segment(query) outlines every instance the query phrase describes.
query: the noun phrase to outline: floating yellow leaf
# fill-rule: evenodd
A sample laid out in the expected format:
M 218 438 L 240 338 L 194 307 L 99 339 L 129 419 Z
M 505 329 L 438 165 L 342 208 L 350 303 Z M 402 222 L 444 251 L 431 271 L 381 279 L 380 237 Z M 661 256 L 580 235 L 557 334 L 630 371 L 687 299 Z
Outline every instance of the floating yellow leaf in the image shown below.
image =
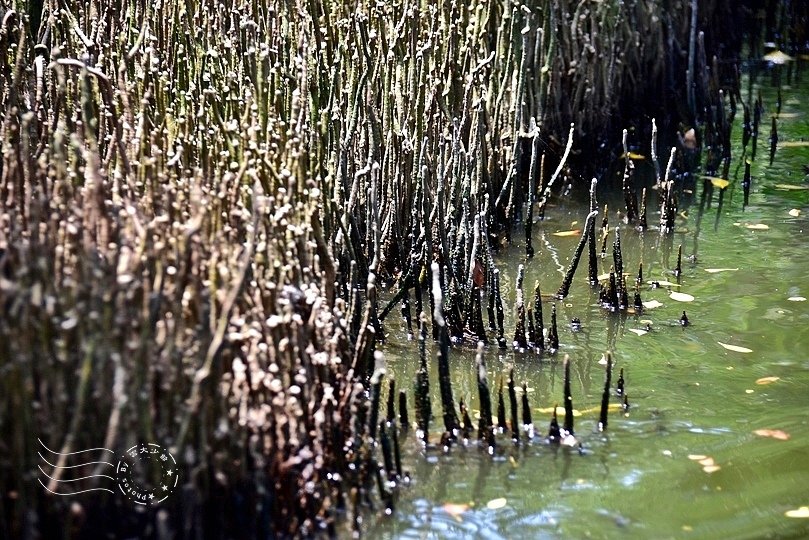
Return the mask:
M 733 271 L 738 271 L 738 268 L 708 268 L 710 269 L 705 269 L 706 272 L 711 273 L 715 273 Z
M 687 456 L 689 460 L 696 461 L 700 461 L 705 459 L 709 456 L 703 455 L 701 455 L 691 454 Z
M 576 229 L 572 230 L 564 231 L 559 231 L 552 233 L 554 236 L 563 237 L 567 237 L 579 235 L 581 231 L 580 229 Z
M 703 471 L 709 474 L 713 473 L 717 471 L 721 468 L 719 465 L 708 465 L 703 467 Z
M 796 217 L 800 216 L 801 212 L 801 210 L 799 209 L 792 209 L 787 213 L 792 217 Z
M 634 329 L 629 329 L 629 331 L 634 333 L 638 335 L 638 336 L 642 336 L 649 332 L 645 331 L 647 330 L 636 329 L 632 328 Z
M 662 303 L 656 300 L 653 300 L 649 301 L 643 302 L 643 305 L 645 309 L 653 309 L 659 307 L 663 305 Z
M 756 384 L 763 385 L 770 384 L 779 380 L 780 380 L 780 377 L 774 376 L 770 376 L 766 377 L 763 377 L 756 380 Z
M 806 298 L 801 296 L 793 296 L 788 298 L 788 301 L 799 302 L 806 301 Z
M 789 440 L 790 436 L 789 434 L 781 430 L 763 429 L 759 429 L 752 432 L 755 434 L 762 437 L 766 437 L 784 441 Z
M 706 455 L 706 457 L 700 460 L 698 460 L 698 463 L 704 466 L 711 466 L 715 465 L 715 460 L 711 457 L 707 457 Z
M 796 518 L 809 518 L 809 506 L 803 506 L 799 508 L 785 512 L 785 517 Z
M 506 498 L 498 498 L 490 500 L 487 504 L 487 508 L 493 510 L 500 509 L 506 506 L 507 502 Z
M 723 189 L 729 186 L 730 182 L 727 180 L 722 178 L 709 176 L 703 176 L 702 178 L 709 180 L 713 186 L 719 189 Z
M 600 412 L 601 408 L 600 406 L 588 408 L 581 411 L 583 414 L 587 414 Z M 619 410 L 623 409 L 623 403 L 609 403 L 608 410 Z M 574 412 L 574 416 L 576 416 L 575 414 Z
M 749 353 L 753 352 L 751 349 L 744 347 L 728 344 L 720 342 L 716 342 L 720 345 L 726 349 L 732 351 L 742 353 Z
M 692 295 L 685 293 L 675 291 L 671 291 L 669 297 L 673 300 L 680 302 L 690 302 L 694 301 L 694 297 Z
M 772 115 L 773 118 L 784 119 L 790 119 L 797 118 L 801 116 L 801 114 L 797 112 L 786 113 L 786 112 L 776 114 Z
M 552 407 L 543 408 L 537 409 L 539 413 L 544 413 L 548 414 L 554 412 L 554 408 Z M 565 413 L 564 407 L 558 406 L 556 410 L 557 415 L 564 415 Z M 574 417 L 579 417 L 582 413 L 578 410 L 574 409 L 573 414 Z
M 628 156 L 630 159 L 639 160 L 643 160 L 647 158 L 644 155 L 632 152 L 627 153 L 629 154 L 623 154 L 619 157 L 624 158 Z
M 765 224 L 757 223 L 759 224 L 748 224 L 747 223 L 746 228 L 752 230 L 768 230 L 769 226 Z

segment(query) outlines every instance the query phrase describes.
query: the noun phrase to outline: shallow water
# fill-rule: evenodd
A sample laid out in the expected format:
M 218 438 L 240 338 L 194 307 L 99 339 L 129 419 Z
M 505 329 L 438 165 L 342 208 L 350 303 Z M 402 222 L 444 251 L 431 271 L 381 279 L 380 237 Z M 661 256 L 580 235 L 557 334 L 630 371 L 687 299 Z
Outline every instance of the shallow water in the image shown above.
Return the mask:
M 486 348 L 490 387 L 494 393 L 498 378 L 512 365 L 517 383 L 527 382 L 537 438 L 516 448 L 507 437 L 500 437 L 494 458 L 474 445 L 453 447 L 448 453 L 423 449 L 412 431 L 402 438 L 404 468 L 411 474 L 412 484 L 400 491 L 392 517 L 372 519 L 367 528 L 368 537 L 593 538 L 744 538 L 809 536 L 809 519 L 786 517 L 785 512 L 809 505 L 809 420 L 809 301 L 792 301 L 789 297 L 809 297 L 809 183 L 802 166 L 809 165 L 809 146 L 779 147 L 773 166 L 769 166 L 770 115 L 775 111 L 776 92 L 767 85 L 761 88 L 765 105 L 749 207 L 742 209 L 741 168 L 727 192 L 715 230 L 718 189 L 697 230 L 698 197 L 677 223 L 677 231 L 667 239 L 654 230 L 640 233 L 621 225 L 624 262 L 630 288 L 642 259 L 645 280 L 677 280 L 670 272 L 676 266 L 677 246 L 683 244 L 682 287 L 641 288 L 643 301 L 658 300 L 664 305 L 639 315 L 610 315 L 596 305 L 597 296 L 586 283 L 586 251 L 566 300 L 557 302 L 561 351 L 552 358 Z M 519 263 L 526 263 L 526 297 L 532 297 L 533 282 L 539 279 L 544 295 L 556 292 L 579 237 L 557 237 L 551 233 L 581 227 L 587 212 L 585 205 L 565 201 L 547 212 L 547 219 L 534 229 L 535 258 L 526 261 L 521 239 L 496 255 L 506 306 L 506 337 L 513 336 L 513 289 Z M 562 401 L 563 355 L 570 354 L 577 437 L 583 450 L 550 446 L 544 442 L 550 415 L 542 410 Z M 418 357 L 416 344 L 405 340 L 403 325 L 392 314 L 386 322 L 389 342 L 383 346 L 389 374 L 408 391 L 409 414 L 413 419 L 413 385 Z M 605 370 L 599 361 L 606 350 L 612 350 L 617 370 L 624 367 L 630 406 L 628 414 L 613 409 L 606 433 L 596 431 Z M 779 135 L 781 142 L 809 138 L 809 84 L 804 82 L 784 90 Z M 452 349 L 450 360 L 456 404 L 462 397 L 474 415 L 478 406 L 473 350 Z M 433 412 L 431 441 L 437 442 L 442 427 L 436 365 L 432 366 L 431 381 Z M 737 113 L 732 181 L 741 155 L 741 108 Z M 682 303 L 669 298 L 669 288 L 695 296 L 694 302 Z M 788 440 L 754 434 L 760 429 L 781 430 Z M 641 320 L 652 320 L 652 331 L 641 336 L 629 330 L 645 328 Z M 706 470 L 693 456 L 711 457 L 715 466 Z M 718 342 L 752 349 L 749 354 L 725 349 Z M 583 329 L 574 333 L 569 324 L 573 317 L 581 318 Z M 544 300 L 545 325 L 550 323 L 551 300 Z M 678 321 L 685 309 L 692 324 L 684 329 Z M 599 272 L 608 272 L 612 257 L 603 260 Z M 767 224 L 767 230 L 748 229 L 749 224 Z M 778 377 L 768 385 L 756 382 L 763 377 Z M 784 190 L 777 184 L 793 184 L 802 189 Z M 650 210 L 650 226 L 660 218 Z M 610 226 L 619 223 L 611 209 Z M 706 269 L 734 269 L 710 274 Z

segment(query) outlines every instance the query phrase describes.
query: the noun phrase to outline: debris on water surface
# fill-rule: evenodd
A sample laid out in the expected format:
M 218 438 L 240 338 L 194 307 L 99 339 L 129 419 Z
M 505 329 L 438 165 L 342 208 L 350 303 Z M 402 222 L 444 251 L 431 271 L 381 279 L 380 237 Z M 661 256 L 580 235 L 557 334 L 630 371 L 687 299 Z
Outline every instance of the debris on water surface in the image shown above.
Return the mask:
M 692 295 L 685 293 L 675 291 L 671 291 L 669 297 L 673 300 L 680 302 L 691 302 L 695 299 Z
M 786 511 L 785 514 L 786 517 L 795 518 L 803 518 L 801 519 L 809 518 L 809 506 L 802 506 L 797 509 Z
M 759 429 L 752 432 L 761 437 L 771 438 L 779 440 L 785 441 L 790 439 L 790 435 L 786 432 L 781 430 L 773 429 Z
M 771 52 L 766 54 L 762 58 L 762 60 L 778 65 L 783 65 L 794 60 L 794 58 L 779 50 L 775 50 Z
M 729 344 L 727 344 L 720 342 L 716 342 L 721 346 L 726 349 L 734 352 L 745 353 L 749 353 L 753 352 L 752 349 L 746 348 L 746 347 Z
M 701 465 L 702 465 L 703 471 L 709 474 L 713 473 L 721 469 L 721 468 L 715 461 L 712 457 L 705 455 L 690 454 L 692 455 L 688 455 L 688 459 L 696 462 Z
M 459 503 L 446 503 L 441 506 L 442 510 L 451 516 L 459 522 L 463 522 L 459 517 L 470 508 L 470 504 Z

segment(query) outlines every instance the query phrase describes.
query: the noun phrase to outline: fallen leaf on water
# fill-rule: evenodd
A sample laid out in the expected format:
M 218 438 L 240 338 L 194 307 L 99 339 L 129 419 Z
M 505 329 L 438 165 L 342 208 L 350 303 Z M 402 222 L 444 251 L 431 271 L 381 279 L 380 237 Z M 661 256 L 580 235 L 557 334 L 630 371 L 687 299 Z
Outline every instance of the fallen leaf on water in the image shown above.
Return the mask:
M 779 380 L 780 380 L 780 377 L 774 376 L 770 376 L 766 377 L 763 377 L 756 380 L 756 384 L 763 385 L 770 384 Z
M 774 184 L 774 188 L 781 190 L 791 191 L 802 190 L 809 190 L 809 186 L 804 185 L 786 184 Z
M 731 351 L 743 353 L 749 353 L 753 352 L 752 349 L 735 345 L 727 344 L 720 342 L 716 342 L 720 345 L 726 349 Z
M 738 268 L 708 268 L 710 269 L 705 269 L 706 272 L 711 273 L 715 273 L 731 271 L 738 271 Z
M 709 456 L 701 455 L 691 454 L 687 456 L 688 458 L 689 459 L 695 461 L 699 461 L 707 458 Z
M 653 309 L 659 307 L 660 307 L 664 304 L 656 300 L 653 300 L 644 302 L 643 303 L 644 308 L 649 309 Z
M 799 302 L 806 301 L 806 298 L 801 296 L 793 296 L 788 298 L 788 301 Z
M 461 514 L 469 509 L 469 505 L 467 504 L 446 503 L 441 507 L 445 512 L 455 518 L 455 519 L 460 521 L 459 518 Z
M 682 285 L 665 280 L 650 280 L 646 283 L 651 284 L 658 283 L 656 284 L 662 287 L 679 287 Z
M 771 52 L 764 55 L 762 59 L 768 62 L 772 62 L 774 64 L 782 65 L 794 60 L 794 58 L 779 50 L 775 50 Z
M 598 275 L 597 278 L 600 281 L 608 280 L 610 275 L 609 273 L 603 273 L 605 274 Z M 624 271 L 623 276 L 628 277 L 630 274 Z M 616 276 L 616 280 L 618 278 L 617 274 Z
M 755 434 L 762 437 L 766 437 L 784 441 L 789 440 L 790 436 L 789 434 L 781 430 L 763 429 L 759 429 L 752 432 Z
M 579 229 L 575 229 L 573 230 L 563 231 L 559 231 L 552 233 L 554 236 L 563 237 L 575 236 L 580 234 L 581 230 Z
M 748 224 L 747 223 L 746 228 L 750 230 L 768 230 L 769 226 L 765 224 L 757 223 L 759 224 Z
M 800 216 L 801 212 L 801 210 L 800 209 L 796 209 L 792 208 L 794 209 L 789 210 L 788 214 L 792 217 L 796 217 Z
M 720 470 L 721 467 L 717 465 L 709 465 L 703 467 L 703 471 L 709 474 L 713 473 L 719 470 Z
M 623 403 L 608 403 L 608 410 L 619 410 L 623 409 Z M 600 412 L 601 408 L 600 406 L 596 407 L 593 407 L 585 409 L 581 412 L 587 414 Z
M 669 297 L 673 300 L 680 302 L 690 302 L 694 301 L 694 297 L 692 295 L 680 292 L 675 291 L 671 291 Z
M 638 336 L 642 336 L 647 333 L 649 333 L 645 330 L 637 329 L 629 329 L 629 331 L 634 333 L 638 335 Z
M 547 407 L 545 408 L 540 408 L 535 410 L 541 413 L 549 414 L 554 412 L 554 407 Z M 556 409 L 556 413 L 560 416 L 566 414 L 563 406 L 557 406 Z M 582 413 L 578 410 L 574 409 L 573 414 L 574 417 L 579 417 Z
M 505 507 L 507 503 L 506 498 L 495 498 L 497 499 L 490 500 L 487 504 L 487 508 L 493 510 L 499 509 Z
M 796 518 L 809 518 L 809 506 L 803 506 L 799 508 L 785 512 L 785 517 Z
M 715 465 L 715 460 L 711 457 L 705 457 L 697 462 L 704 466 L 711 466 Z
M 630 159 L 639 160 L 643 160 L 647 158 L 644 155 L 632 152 L 627 153 L 629 154 L 622 154 L 619 158 L 624 158 L 628 156 Z
M 777 114 L 771 115 L 775 118 L 782 119 L 787 119 L 796 118 L 800 117 L 800 113 L 796 112 L 792 112 L 788 113 L 783 112 Z
M 709 176 L 703 176 L 704 179 L 710 180 L 711 184 L 715 187 L 719 189 L 724 189 L 731 183 L 727 180 L 722 178 Z

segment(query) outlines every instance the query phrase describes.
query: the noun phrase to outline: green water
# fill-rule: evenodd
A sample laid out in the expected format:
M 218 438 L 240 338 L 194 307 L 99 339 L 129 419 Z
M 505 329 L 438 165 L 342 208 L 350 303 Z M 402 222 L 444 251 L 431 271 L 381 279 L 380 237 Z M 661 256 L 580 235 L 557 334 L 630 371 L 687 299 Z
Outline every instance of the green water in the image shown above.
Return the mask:
M 538 436 L 517 448 L 505 437 L 498 438 L 499 449 L 492 458 L 475 445 L 454 447 L 447 453 L 423 450 L 412 431 L 403 439 L 403 465 L 413 478 L 410 486 L 401 490 L 393 516 L 371 519 L 367 527 L 369 537 L 590 538 L 716 538 L 809 537 L 809 519 L 787 517 L 785 512 L 809 505 L 809 301 L 789 301 L 789 297 L 809 297 L 809 181 L 802 166 L 809 164 L 809 147 L 779 147 L 774 165 L 768 166 L 770 115 L 775 109 L 776 92 L 762 87 L 765 106 L 749 207 L 742 209 L 741 168 L 736 181 L 727 190 L 716 230 L 717 193 L 697 232 L 698 196 L 668 239 L 651 230 L 641 234 L 622 224 L 624 263 L 631 284 L 642 259 L 645 279 L 677 281 L 669 271 L 675 267 L 677 246 L 683 244 L 684 261 L 681 287 L 642 288 L 643 301 L 657 300 L 664 305 L 638 316 L 606 314 L 586 281 L 586 252 L 567 299 L 558 303 L 561 350 L 554 359 L 487 348 L 490 387 L 512 365 L 518 382 L 527 381 Z M 551 233 L 581 227 L 587 210 L 582 204 L 560 202 L 534 232 L 535 258 L 525 261 L 522 241 L 495 255 L 507 299 L 506 336 L 513 336 L 513 290 L 518 264 L 525 263 L 528 290 L 538 278 L 545 293 L 555 293 L 578 238 L 555 236 Z M 574 427 L 584 451 L 545 444 L 550 414 L 538 410 L 562 401 L 562 356 L 571 355 L 574 407 L 581 412 Z M 403 325 L 391 315 L 386 324 L 390 336 L 383 350 L 398 388 L 407 388 L 411 419 L 418 347 L 404 338 Z M 613 410 L 606 434 L 595 431 L 605 371 L 599 361 L 606 350 L 613 350 L 617 368 L 624 368 L 631 407 L 627 415 Z M 809 93 L 805 82 L 784 90 L 779 133 L 781 142 L 809 138 Z M 478 406 L 473 350 L 452 349 L 453 393 L 468 403 L 474 416 Z M 431 440 L 437 442 L 441 427 L 437 373 L 433 365 Z M 733 133 L 737 140 L 731 172 L 731 181 L 740 157 L 741 109 Z M 780 430 L 790 437 L 786 441 L 753 433 L 760 429 Z M 669 288 L 694 296 L 687 304 L 669 298 Z M 652 320 L 652 331 L 641 336 L 629 330 L 645 328 L 641 320 Z M 688 456 L 702 455 L 713 459 L 713 470 Z M 749 353 L 726 350 L 718 342 L 752 349 Z M 583 330 L 574 333 L 569 324 L 573 316 L 581 319 Z M 692 324 L 684 329 L 678 319 L 685 309 Z M 550 300 L 545 301 L 545 324 L 550 322 Z M 794 184 L 803 189 L 783 190 L 775 184 Z M 748 229 L 747 224 L 767 224 L 767 230 Z M 756 384 L 763 377 L 778 377 L 769 384 Z M 619 223 L 611 210 L 610 225 Z M 711 273 L 705 269 L 738 269 Z M 609 271 L 610 257 L 600 271 Z M 650 225 L 660 219 L 650 213 Z

